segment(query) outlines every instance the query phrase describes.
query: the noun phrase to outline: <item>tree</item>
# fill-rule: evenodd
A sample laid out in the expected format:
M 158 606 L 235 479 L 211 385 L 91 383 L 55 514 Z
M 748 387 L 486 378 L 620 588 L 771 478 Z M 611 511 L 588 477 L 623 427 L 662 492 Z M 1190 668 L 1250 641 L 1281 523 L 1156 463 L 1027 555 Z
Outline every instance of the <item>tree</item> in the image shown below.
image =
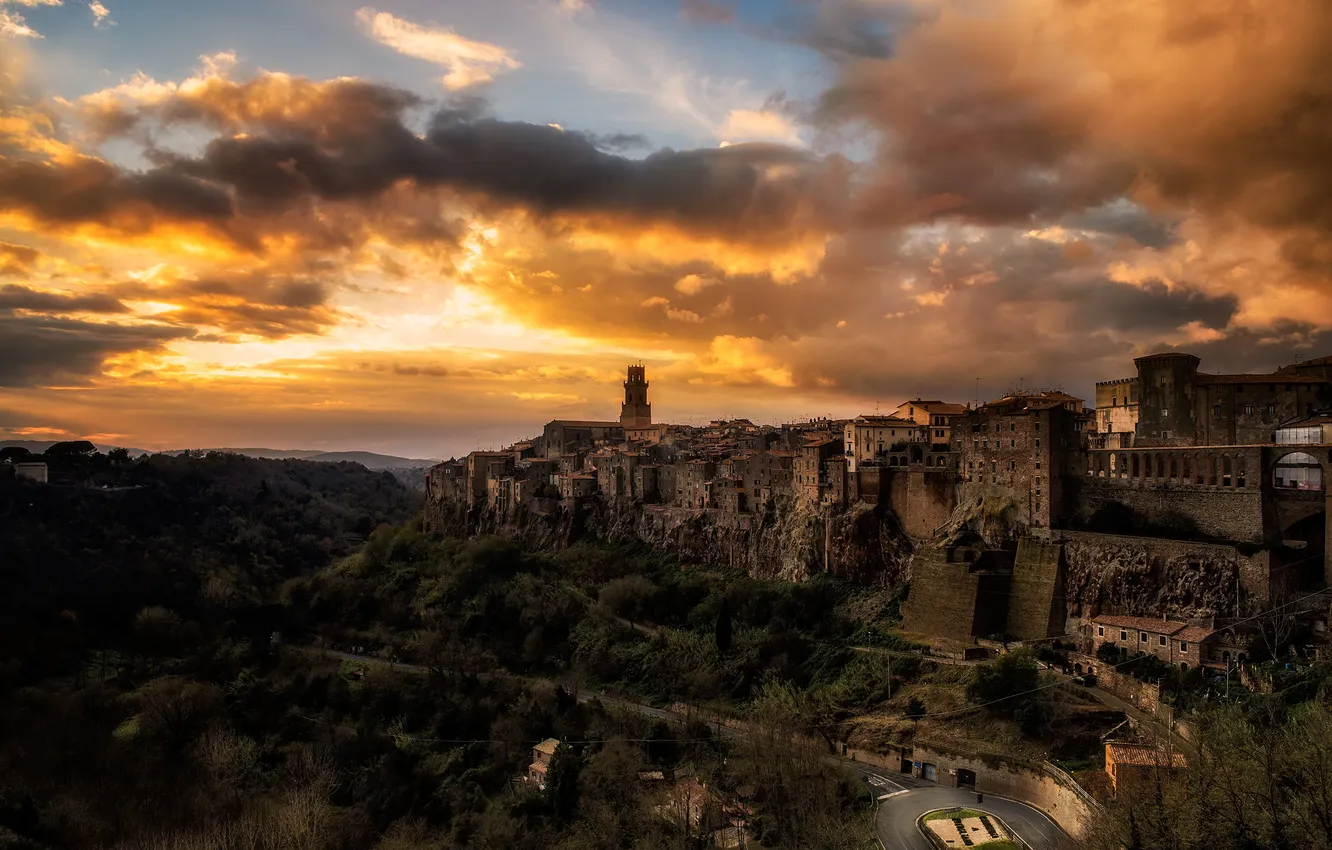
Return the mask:
M 92 442 L 84 440 L 58 442 L 47 448 L 43 454 L 48 458 L 84 458 L 89 457 L 97 453 L 96 447 Z
M 32 457 L 32 453 L 26 448 L 19 446 L 9 446 L 0 449 L 0 463 L 8 462 L 17 463 L 27 461 Z
M 655 593 L 658 588 L 651 581 L 640 575 L 632 575 L 610 581 L 600 590 L 598 599 L 601 605 L 614 614 L 625 618 L 633 625 L 641 614 L 645 604 Z
M 974 677 L 967 687 L 967 697 L 975 703 L 991 704 L 992 710 L 1002 713 L 1013 713 L 1021 703 L 1013 698 L 1031 691 L 1038 687 L 1039 669 L 1031 650 L 1021 649 L 1003 655 L 997 660 L 980 665 L 975 668 Z
M 914 721 L 917 721 L 926 715 L 926 708 L 922 701 L 913 695 L 909 700 L 904 712 L 904 716 Z
M 719 653 L 725 655 L 731 647 L 733 635 L 732 613 L 727 598 L 723 596 L 717 618 L 715 629 L 715 641 Z
M 108 460 L 114 465 L 120 465 L 130 463 L 130 458 L 129 451 L 121 446 L 110 450 L 107 454 Z
M 555 815 L 560 819 L 567 822 L 573 819 L 578 810 L 580 795 L 579 781 L 583 765 L 582 757 L 568 743 L 560 743 L 552 756 L 546 778 L 546 789 L 547 799 Z

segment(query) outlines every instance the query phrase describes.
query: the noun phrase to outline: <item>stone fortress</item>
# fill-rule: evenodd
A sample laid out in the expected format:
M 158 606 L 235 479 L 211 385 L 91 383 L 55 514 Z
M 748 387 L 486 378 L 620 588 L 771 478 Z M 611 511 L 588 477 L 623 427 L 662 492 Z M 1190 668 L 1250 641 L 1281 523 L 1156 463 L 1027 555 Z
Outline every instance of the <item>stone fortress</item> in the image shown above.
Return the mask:
M 583 535 L 639 539 L 676 552 L 684 559 L 728 563 L 757 575 L 800 579 L 819 569 L 873 583 L 912 579 L 903 613 L 906 630 L 964 642 L 999 633 L 1032 640 L 1091 630 L 1098 617 L 1156 618 L 1212 633 L 1280 596 L 1328 584 L 1325 470 L 1332 455 L 1332 356 L 1298 363 L 1268 374 L 1206 375 L 1193 355 L 1173 352 L 1137 358 L 1135 376 L 1096 384 L 1096 408 L 1064 391 L 1015 391 L 977 407 L 922 399 L 906 400 L 891 414 L 762 426 L 740 418 L 699 427 L 653 423 L 645 366 L 629 366 L 618 421 L 551 420 L 538 436 L 500 451 L 476 453 L 432 467 L 427 478 L 427 522 L 430 527 L 534 535 L 559 546 Z

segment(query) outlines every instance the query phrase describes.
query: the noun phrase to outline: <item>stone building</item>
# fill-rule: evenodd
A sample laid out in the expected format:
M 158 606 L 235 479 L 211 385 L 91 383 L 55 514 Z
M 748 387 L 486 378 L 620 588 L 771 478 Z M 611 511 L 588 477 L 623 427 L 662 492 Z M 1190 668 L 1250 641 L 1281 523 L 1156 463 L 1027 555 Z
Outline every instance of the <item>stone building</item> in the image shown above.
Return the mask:
M 1138 417 L 1138 379 L 1134 377 L 1096 383 L 1096 429 L 1099 448 L 1128 448 L 1132 446 L 1136 433 Z
M 1009 497 L 1021 523 L 1050 529 L 1070 514 L 1064 502 L 1064 475 L 1084 468 L 1083 439 L 1087 418 L 1083 415 L 1082 400 L 1061 392 L 1016 392 L 968 412 L 954 428 L 954 446 L 960 454 L 961 500 L 1000 489 Z
M 1169 352 L 1136 358 L 1140 396 L 1135 446 L 1240 446 L 1273 444 L 1279 426 L 1302 419 L 1332 405 L 1332 382 L 1328 376 L 1330 357 L 1286 366 L 1267 374 L 1207 374 L 1197 371 L 1201 361 L 1196 356 L 1179 352 Z
M 806 504 L 818 504 L 823 501 L 830 484 L 828 462 L 832 458 L 836 457 L 844 461 L 842 441 L 830 436 L 813 438 L 799 448 L 794 464 L 794 486 L 797 499 Z M 843 462 L 838 468 L 842 472 L 846 467 Z M 839 486 L 844 490 L 845 486 L 842 482 Z
M 627 378 L 623 385 L 625 393 L 619 421 L 626 431 L 649 429 L 652 425 L 651 405 L 648 401 L 648 391 L 649 383 L 645 376 L 645 367 L 641 365 L 629 365 L 627 369 Z
M 19 462 L 12 465 L 14 475 L 18 478 L 25 479 L 40 483 L 48 483 L 48 465 L 44 462 Z
M 853 472 L 862 466 L 882 465 L 889 453 L 902 450 L 908 443 L 928 441 L 928 426 L 896 416 L 883 416 L 864 414 L 846 423 L 843 430 L 844 447 L 849 470 Z
M 1183 754 L 1171 751 L 1154 744 L 1144 744 L 1116 741 L 1105 741 L 1105 770 L 1111 781 L 1112 790 L 1117 795 L 1136 789 L 1149 789 L 1156 786 L 1158 779 L 1178 779 L 1187 768 L 1187 760 Z
M 949 443 L 951 426 L 970 411 L 970 407 L 960 404 L 948 403 L 938 400 L 925 400 L 918 398 L 901 403 L 893 415 L 899 418 L 910 420 L 926 429 L 922 434 L 922 441 L 937 444 Z

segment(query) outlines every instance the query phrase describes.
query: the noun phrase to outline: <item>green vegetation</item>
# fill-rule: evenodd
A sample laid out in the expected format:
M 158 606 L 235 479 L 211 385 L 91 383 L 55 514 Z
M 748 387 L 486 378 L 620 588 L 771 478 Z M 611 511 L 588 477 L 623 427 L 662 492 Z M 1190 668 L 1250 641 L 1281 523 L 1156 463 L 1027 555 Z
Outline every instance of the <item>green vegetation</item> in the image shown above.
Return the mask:
M 793 587 L 716 569 L 682 570 L 667 557 L 643 549 L 583 546 L 557 553 L 523 551 L 507 540 L 433 538 L 407 518 L 418 502 L 390 477 L 354 466 L 214 456 L 138 460 L 107 468 L 122 490 L 0 481 L 0 524 L 14 557 L 2 564 L 9 587 L 0 671 L 0 847 L 232 848 L 638 848 L 711 846 L 713 830 L 737 818 L 768 848 L 869 847 L 873 836 L 868 790 L 808 737 L 834 709 L 871 703 L 887 690 L 874 658 L 859 658 L 846 643 L 856 626 L 837 613 L 852 588 L 830 579 Z M 586 695 L 591 684 L 658 701 L 728 704 L 743 713 L 748 736 L 723 738 L 700 720 L 667 722 Z M 393 673 L 383 665 L 329 658 L 301 647 L 321 643 L 422 663 L 430 673 Z M 525 779 L 536 742 L 560 740 L 542 790 Z
M 928 813 L 924 819 L 927 822 L 934 820 L 951 820 L 955 818 L 965 819 L 970 818 L 979 818 L 983 813 L 977 810 L 967 809 L 945 809 Z
M 1332 785 L 1332 719 L 1326 686 L 1315 699 L 1290 703 L 1285 695 L 1253 696 L 1245 704 L 1214 707 L 1198 718 L 1200 754 L 1183 773 L 1147 768 L 1144 778 L 1132 785 L 1121 782 L 1118 797 L 1105 813 L 1089 846 L 1093 850 L 1210 850 L 1216 848 L 1291 850 L 1332 846 L 1332 802 L 1327 794 Z

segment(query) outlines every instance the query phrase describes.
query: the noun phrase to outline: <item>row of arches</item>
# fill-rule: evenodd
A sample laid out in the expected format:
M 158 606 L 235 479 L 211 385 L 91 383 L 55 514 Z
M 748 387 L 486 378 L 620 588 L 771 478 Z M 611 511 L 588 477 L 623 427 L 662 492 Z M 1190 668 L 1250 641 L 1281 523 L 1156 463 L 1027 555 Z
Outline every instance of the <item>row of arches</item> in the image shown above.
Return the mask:
M 1196 452 L 1116 450 L 1105 452 L 1094 452 L 1089 456 L 1088 475 L 1135 480 L 1149 480 L 1196 486 L 1247 488 L 1249 472 L 1247 466 L 1247 459 L 1243 454 L 1232 457 L 1229 452 Z
M 1089 457 L 1087 474 L 1091 476 L 1156 481 L 1197 486 L 1244 488 L 1249 486 L 1248 460 L 1242 453 L 1233 456 L 1228 452 L 1193 452 L 1116 450 L 1105 452 L 1093 452 Z M 1320 490 L 1324 488 L 1322 463 L 1314 455 L 1294 450 L 1278 459 L 1272 469 L 1272 484 L 1276 489 L 1299 490 Z

